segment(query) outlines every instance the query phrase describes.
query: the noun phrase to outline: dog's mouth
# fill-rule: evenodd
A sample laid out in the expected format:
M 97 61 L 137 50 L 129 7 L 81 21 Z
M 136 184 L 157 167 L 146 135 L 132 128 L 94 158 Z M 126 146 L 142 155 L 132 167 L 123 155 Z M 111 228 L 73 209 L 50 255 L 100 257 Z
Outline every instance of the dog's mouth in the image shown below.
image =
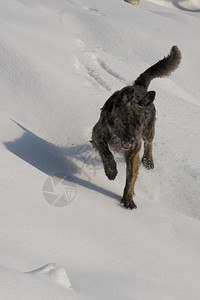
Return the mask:
M 132 144 L 133 143 L 128 143 L 124 141 L 120 142 L 122 143 L 122 148 L 125 150 L 129 150 L 131 148 Z

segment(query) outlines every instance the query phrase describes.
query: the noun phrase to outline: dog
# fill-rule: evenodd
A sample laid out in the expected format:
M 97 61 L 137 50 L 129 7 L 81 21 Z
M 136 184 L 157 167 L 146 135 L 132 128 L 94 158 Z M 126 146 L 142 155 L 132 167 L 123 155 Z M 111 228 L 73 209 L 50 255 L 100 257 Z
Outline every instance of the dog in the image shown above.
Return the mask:
M 141 148 L 142 138 L 144 141 L 144 153 L 142 159 L 142 163 L 146 169 L 154 169 L 154 164 L 152 150 L 152 143 L 155 133 L 156 111 L 153 101 L 156 95 L 155 91 L 148 91 L 149 84 L 153 79 L 165 77 L 169 76 L 173 71 L 177 69 L 181 61 L 181 52 L 177 46 L 173 46 L 168 56 L 159 61 L 144 72 L 134 81 L 133 85 L 127 86 L 115 92 L 105 103 L 101 111 L 99 120 L 94 127 L 92 131 L 92 145 L 98 152 L 103 163 L 106 176 L 111 180 L 115 179 L 117 175 L 117 167 L 111 150 L 117 150 L 123 155 L 126 163 L 126 183 L 124 189 L 123 196 L 121 200 L 125 208 L 132 209 L 136 209 L 137 207 L 133 200 L 135 183 L 138 175 L 139 165 L 140 161 L 139 154 Z

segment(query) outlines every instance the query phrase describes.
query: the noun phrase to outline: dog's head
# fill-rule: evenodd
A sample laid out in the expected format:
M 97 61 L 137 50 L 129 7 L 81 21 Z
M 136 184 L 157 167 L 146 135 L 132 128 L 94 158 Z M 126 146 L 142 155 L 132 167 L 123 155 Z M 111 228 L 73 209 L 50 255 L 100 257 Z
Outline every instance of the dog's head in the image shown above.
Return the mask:
M 110 101 L 106 102 L 109 104 L 110 102 L 110 107 L 108 107 L 109 111 L 109 120 L 108 122 L 112 132 L 114 134 L 121 140 L 122 148 L 125 150 L 130 150 L 133 144 L 142 133 L 145 117 L 145 111 L 153 102 L 155 98 L 155 92 L 151 91 L 147 92 L 142 98 L 138 100 L 135 90 L 133 86 L 128 86 L 116 92 L 110 97 Z

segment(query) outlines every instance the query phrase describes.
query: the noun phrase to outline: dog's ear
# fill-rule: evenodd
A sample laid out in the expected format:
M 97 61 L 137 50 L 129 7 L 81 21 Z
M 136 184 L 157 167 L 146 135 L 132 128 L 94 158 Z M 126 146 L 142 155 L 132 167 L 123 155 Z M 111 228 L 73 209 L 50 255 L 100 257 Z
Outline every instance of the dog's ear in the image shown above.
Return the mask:
M 151 104 L 151 102 L 152 104 L 155 98 L 156 94 L 156 92 L 154 91 L 150 91 L 146 93 L 144 97 L 140 100 L 139 101 L 137 104 L 141 106 L 147 106 Z
M 116 93 L 115 101 L 115 105 L 118 107 L 120 107 L 132 101 L 134 97 L 134 90 L 133 86 L 128 86 L 124 88 Z
M 108 100 L 107 100 L 102 108 L 102 110 L 109 112 L 109 113 L 112 112 L 114 101 L 116 97 L 116 96 L 119 92 L 120 91 L 116 91 L 113 95 L 112 94 Z
M 111 99 L 109 98 L 104 105 L 102 109 L 103 110 L 108 112 L 112 112 L 113 106 L 113 99 Z

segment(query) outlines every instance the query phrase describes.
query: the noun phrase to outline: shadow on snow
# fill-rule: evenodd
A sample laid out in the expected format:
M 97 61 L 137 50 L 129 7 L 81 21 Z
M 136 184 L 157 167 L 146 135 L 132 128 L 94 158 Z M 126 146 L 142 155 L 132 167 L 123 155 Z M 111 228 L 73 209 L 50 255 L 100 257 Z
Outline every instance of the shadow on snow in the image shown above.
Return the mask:
M 119 196 L 115 193 L 97 185 L 91 182 L 91 178 L 84 169 L 84 165 L 89 165 L 95 170 L 100 169 L 101 163 L 100 159 L 94 156 L 94 152 L 95 153 L 90 144 L 80 145 L 72 147 L 61 147 L 53 144 L 39 137 L 15 121 L 14 121 L 23 131 L 23 135 L 19 138 L 13 141 L 5 142 L 4 144 L 7 149 L 11 152 L 25 161 L 39 170 L 48 175 L 66 174 L 68 181 L 74 182 L 76 184 L 95 191 L 102 194 L 119 200 Z M 73 160 L 82 164 L 83 166 L 81 169 Z M 83 176 L 88 179 L 83 179 L 77 176 L 78 174 Z
M 184 2 L 184 0 L 172 0 L 173 5 L 177 8 L 184 11 L 195 12 L 200 12 L 200 9 L 189 9 L 182 6 L 181 7 L 181 2 Z

